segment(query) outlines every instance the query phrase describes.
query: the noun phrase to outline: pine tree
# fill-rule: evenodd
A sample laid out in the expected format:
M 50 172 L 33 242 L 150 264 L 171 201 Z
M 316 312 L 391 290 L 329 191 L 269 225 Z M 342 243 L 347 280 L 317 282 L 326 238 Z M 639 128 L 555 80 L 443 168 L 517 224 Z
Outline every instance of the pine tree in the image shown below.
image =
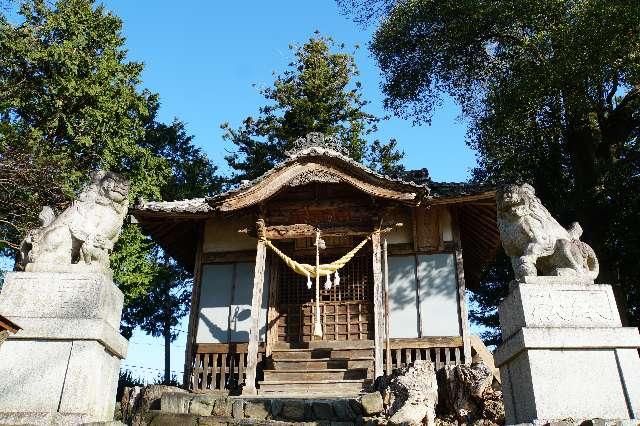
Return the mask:
M 381 119 L 363 110 L 368 103 L 363 99 L 361 83 L 356 80 L 359 74 L 353 54 L 344 52 L 344 45 L 338 46 L 331 38 L 323 37 L 317 33 L 302 46 L 289 46 L 295 57 L 283 73 L 276 76 L 272 86 L 261 90 L 261 94 L 269 103 L 259 109 L 258 118 L 247 117 L 239 128 L 233 129 L 227 122 L 221 126 L 225 131 L 224 139 L 232 141 L 237 150 L 226 158 L 227 164 L 235 171 L 229 181 L 232 185 L 244 180 L 256 178 L 285 158 L 285 153 L 296 139 L 312 132 L 321 132 L 340 140 L 353 160 L 369 164 L 386 174 L 398 174 L 402 169 L 398 162 L 404 155 L 397 150 L 395 141 L 384 144 L 379 141 L 369 144 L 366 138 L 375 132 Z

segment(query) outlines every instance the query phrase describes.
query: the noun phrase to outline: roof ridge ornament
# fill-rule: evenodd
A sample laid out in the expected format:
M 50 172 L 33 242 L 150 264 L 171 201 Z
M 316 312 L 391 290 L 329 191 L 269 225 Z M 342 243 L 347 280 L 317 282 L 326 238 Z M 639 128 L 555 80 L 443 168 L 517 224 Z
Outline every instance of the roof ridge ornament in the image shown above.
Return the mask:
M 310 132 L 304 137 L 300 137 L 293 142 L 291 149 L 286 151 L 287 157 L 294 157 L 303 151 L 315 148 L 322 148 L 334 151 L 348 157 L 348 151 L 335 137 L 327 135 L 321 132 Z

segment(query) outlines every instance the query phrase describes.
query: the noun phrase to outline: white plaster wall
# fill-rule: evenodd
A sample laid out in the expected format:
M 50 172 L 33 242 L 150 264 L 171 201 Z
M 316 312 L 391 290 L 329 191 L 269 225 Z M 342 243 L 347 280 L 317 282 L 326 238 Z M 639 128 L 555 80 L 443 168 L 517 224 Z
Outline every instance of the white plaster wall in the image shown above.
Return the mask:
M 390 337 L 395 338 L 414 338 L 418 337 L 418 323 L 416 299 L 415 260 L 413 255 L 408 256 L 388 256 L 389 274 L 389 283 L 388 287 L 389 303 L 389 327 Z
M 196 343 L 226 343 L 230 340 L 232 342 L 248 342 L 250 323 L 255 262 L 243 262 L 232 264 L 211 264 L 203 265 L 198 326 L 196 337 Z M 263 297 L 260 318 L 262 324 L 260 336 L 261 341 L 265 339 L 268 298 L 268 281 L 269 273 L 268 268 L 265 272 L 265 281 L 263 289 Z M 233 281 L 235 279 L 235 290 L 232 295 Z
M 199 319 L 196 337 L 196 343 L 226 343 L 228 340 L 228 331 L 229 305 L 231 301 L 231 295 L 234 264 L 207 264 L 202 267 Z
M 230 326 L 232 342 L 248 342 L 249 338 L 250 322 L 255 262 L 236 263 L 236 285 L 231 306 L 231 319 Z M 266 330 L 266 322 L 269 290 L 268 285 L 269 269 L 267 264 L 265 271 L 265 281 L 263 289 L 262 305 L 260 315 L 260 322 L 262 326 L 260 330 L 260 340 L 264 342 Z
M 420 293 L 422 328 L 423 336 L 460 336 L 457 295 L 457 281 L 453 253 L 441 253 L 429 255 L 418 255 L 418 279 L 420 283 Z
M 210 219 L 206 222 L 204 235 L 203 248 L 203 252 L 224 252 L 248 250 L 255 250 L 256 246 L 256 239 L 239 232 L 237 230 L 256 225 L 252 217 L 245 217 L 222 219 L 218 218 L 214 219 Z
M 390 338 L 418 338 L 418 314 L 416 296 L 416 260 L 418 265 L 418 278 L 420 285 L 420 306 L 423 336 L 456 336 L 460 335 L 457 295 L 457 282 L 453 255 L 448 253 L 428 255 L 418 255 L 417 260 L 414 255 L 400 256 L 392 256 L 388 257 L 389 271 L 389 320 Z
M 449 242 L 453 241 L 452 222 L 451 214 L 449 209 L 447 206 L 443 206 L 440 211 L 439 220 L 439 225 L 441 236 L 441 240 L 445 242 Z

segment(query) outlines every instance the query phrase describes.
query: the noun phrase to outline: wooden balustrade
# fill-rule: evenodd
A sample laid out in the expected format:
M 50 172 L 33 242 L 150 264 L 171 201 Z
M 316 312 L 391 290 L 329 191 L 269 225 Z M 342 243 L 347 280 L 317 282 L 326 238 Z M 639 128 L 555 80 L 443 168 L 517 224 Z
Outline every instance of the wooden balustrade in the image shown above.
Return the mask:
M 194 359 L 191 367 L 190 384 L 190 391 L 199 392 L 240 393 L 241 387 L 245 383 L 247 361 L 248 343 L 227 343 L 223 344 L 197 344 Z M 263 343 L 259 348 L 256 381 L 262 380 L 265 348 Z
M 389 351 L 391 359 L 387 360 L 388 353 L 385 346 L 383 357 L 385 366 L 390 365 L 392 370 L 406 366 L 416 360 L 431 360 L 434 364 L 436 370 L 448 365 L 464 364 L 464 360 L 463 341 L 461 336 L 452 336 L 450 337 L 428 337 L 416 339 L 402 339 L 396 338 L 390 339 L 389 346 Z M 387 367 L 385 367 L 385 373 L 390 373 L 386 371 Z

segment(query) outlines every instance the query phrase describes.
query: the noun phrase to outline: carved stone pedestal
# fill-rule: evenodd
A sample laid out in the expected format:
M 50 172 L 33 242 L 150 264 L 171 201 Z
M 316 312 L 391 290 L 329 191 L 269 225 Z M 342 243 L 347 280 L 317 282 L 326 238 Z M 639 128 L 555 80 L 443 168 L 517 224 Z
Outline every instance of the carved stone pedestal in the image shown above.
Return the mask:
M 75 424 L 112 420 L 113 416 L 120 361 L 126 356 L 127 342 L 118 332 L 123 304 L 123 296 L 106 273 L 51 272 L 16 272 L 7 274 L 0 296 L 0 313 L 21 326 L 22 330 L 9 338 L 0 349 L 0 424 Z
M 507 424 L 539 423 L 570 418 L 580 420 L 597 418 L 608 419 L 640 419 L 640 361 L 637 350 L 640 346 L 640 336 L 637 328 L 622 328 L 611 286 L 581 282 L 560 277 L 527 277 L 524 283 L 512 283 L 510 293 L 500 306 L 499 311 L 503 342 L 495 354 L 496 365 L 500 368 Z

